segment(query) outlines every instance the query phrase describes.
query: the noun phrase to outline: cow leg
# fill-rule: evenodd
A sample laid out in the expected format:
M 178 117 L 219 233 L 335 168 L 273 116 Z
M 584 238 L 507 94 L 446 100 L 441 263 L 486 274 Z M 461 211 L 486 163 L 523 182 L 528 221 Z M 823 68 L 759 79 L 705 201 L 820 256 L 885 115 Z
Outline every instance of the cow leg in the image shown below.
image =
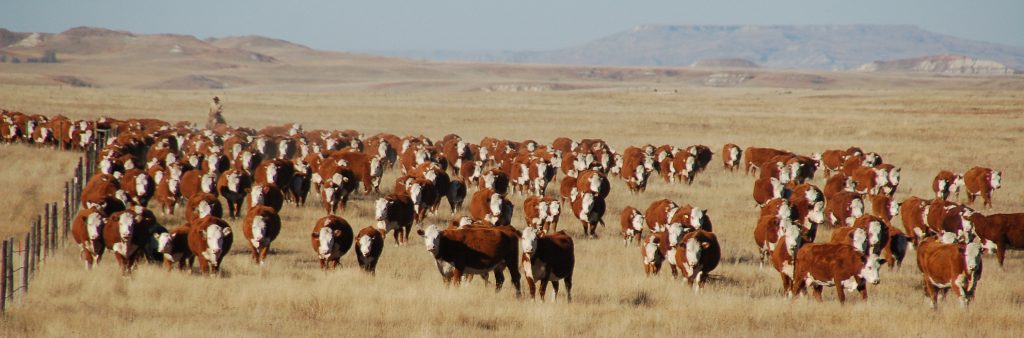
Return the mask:
M 793 280 L 788 276 L 784 273 L 780 273 L 783 285 L 783 289 L 784 293 L 786 293 L 788 298 L 792 298 L 793 297 L 793 293 L 791 289 L 792 287 Z
M 857 290 L 860 294 L 862 299 L 866 301 L 868 297 L 867 290 L 867 285 L 863 283 L 859 283 L 858 286 Z
M 987 208 L 991 208 L 992 207 L 991 198 L 991 191 L 986 191 L 981 193 L 984 201 L 983 206 Z
M 546 297 L 545 297 L 548 284 L 549 281 L 545 278 L 544 278 L 540 280 L 540 297 L 542 302 L 546 301 Z
M 453 285 L 457 287 L 461 285 L 461 280 L 463 276 L 462 271 L 462 270 L 456 267 L 453 267 L 451 272 L 450 281 Z
M 505 280 L 505 277 L 503 272 L 503 268 L 499 267 L 494 270 L 495 283 L 496 285 L 495 291 L 496 293 L 501 290 L 502 287 Z
M 823 286 L 819 285 L 814 285 L 812 286 L 813 290 L 813 295 L 815 299 L 819 302 L 822 302 L 822 298 Z
M 837 291 L 837 296 L 841 304 L 845 303 L 846 298 L 845 295 L 845 289 L 842 284 L 842 280 L 838 279 L 839 278 L 834 278 L 833 282 L 835 283 L 835 288 Z
M 571 274 L 564 279 L 567 298 L 567 302 L 571 303 L 572 301 L 572 295 L 571 291 L 572 287 L 572 276 Z
M 530 276 L 526 276 L 526 282 L 530 292 L 531 300 L 535 300 L 536 288 L 535 284 L 535 280 L 531 277 Z M 542 297 L 542 302 L 543 300 L 543 295 Z

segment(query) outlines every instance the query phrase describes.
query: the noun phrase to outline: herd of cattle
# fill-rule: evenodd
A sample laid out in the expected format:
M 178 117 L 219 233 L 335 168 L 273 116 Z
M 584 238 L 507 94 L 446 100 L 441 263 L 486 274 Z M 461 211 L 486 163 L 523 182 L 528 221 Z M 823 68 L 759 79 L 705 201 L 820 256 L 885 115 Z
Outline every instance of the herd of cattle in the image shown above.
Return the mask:
M 711 163 L 713 152 L 707 146 L 632 146 L 618 153 L 602 140 L 557 138 L 548 144 L 485 138 L 475 145 L 452 133 L 435 141 L 423 136 L 400 137 L 386 132 L 367 137 L 356 131 L 303 130 L 297 123 L 254 130 L 221 125 L 213 130 L 200 130 L 185 122 L 173 123 L 152 119 L 101 119 L 93 121 L 2 111 L 0 140 L 83 150 L 95 142 L 96 130 L 117 130 L 98 152 L 95 175 L 89 178 L 81 196 L 82 209 L 72 221 L 72 233 L 88 269 L 110 250 L 126 275 L 138 262 L 151 261 L 190 271 L 196 259 L 201 273 L 217 272 L 232 245 L 234 232 L 226 219 L 241 220 L 242 232 L 255 264 L 263 264 L 283 225 L 279 213 L 286 204 L 302 207 L 313 189 L 327 214 L 313 225 L 310 242 L 322 269 L 332 269 L 353 246 L 359 267 L 372 273 L 381 257 L 387 232 L 392 232 L 396 246 L 406 245 L 415 224 L 446 283 L 457 284 L 473 275 L 493 276 L 499 290 L 507 269 L 518 295 L 521 270 L 533 295 L 538 281 L 542 300 L 549 281 L 556 294 L 563 279 L 570 301 L 575 258 L 573 238 L 557 227 L 564 203 L 581 225 L 583 237 L 597 237 L 596 227 L 603 224 L 612 176 L 621 178 L 631 193 L 644 193 L 652 176 L 688 184 Z M 965 304 L 971 300 L 981 272 L 981 252 L 995 253 L 1001 266 L 1007 248 L 1024 248 L 1024 214 L 983 214 L 947 199 L 965 192 L 969 204 L 979 195 L 991 207 L 991 193 L 1001 185 L 1001 172 L 977 166 L 960 175 L 942 170 L 933 181 L 934 199 L 910 197 L 899 203 L 892 199 L 900 183 L 900 168 L 883 162 L 879 155 L 853 148 L 805 156 L 782 150 L 726 145 L 721 149 L 725 170 L 754 174 L 753 200 L 762 209 L 754 227 L 754 238 L 762 260 L 776 267 L 790 296 L 812 290 L 819 301 L 823 286 L 835 286 L 842 302 L 845 288 L 867 298 L 866 283 L 878 283 L 880 264 L 899 267 L 909 247 L 914 247 L 931 302 L 954 287 Z M 675 277 L 680 269 L 695 290 L 701 289 L 721 259 L 721 250 L 706 209 L 661 198 L 642 210 L 627 205 L 620 215 L 623 244 L 639 246 L 646 273 L 657 274 L 666 259 Z M 375 223 L 356 232 L 342 216 L 353 193 L 381 196 L 373 204 Z M 167 230 L 149 207 L 151 202 L 167 216 L 183 205 L 185 223 Z M 427 216 L 439 214 L 442 199 L 447 201 L 452 220 L 444 226 L 425 225 Z M 512 227 L 514 205 L 508 195 L 522 194 L 525 228 Z M 399 170 L 392 193 L 382 195 L 380 186 L 385 170 Z M 818 226 L 832 227 L 830 243 L 814 243 Z M 820 166 L 827 178 L 823 190 L 810 183 Z M 557 194 L 545 194 L 560 170 L 562 175 Z M 472 188 L 467 216 L 462 216 L 463 203 Z M 905 231 L 892 226 L 892 219 L 899 214 Z

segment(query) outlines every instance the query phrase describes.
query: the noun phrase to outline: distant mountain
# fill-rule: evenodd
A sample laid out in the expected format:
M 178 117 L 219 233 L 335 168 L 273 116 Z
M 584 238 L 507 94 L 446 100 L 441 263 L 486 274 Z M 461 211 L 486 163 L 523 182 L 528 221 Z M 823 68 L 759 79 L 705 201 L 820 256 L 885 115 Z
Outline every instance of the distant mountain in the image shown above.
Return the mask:
M 757 64 L 751 61 L 743 59 L 707 59 L 699 60 L 689 65 L 692 68 L 758 68 Z
M 966 75 L 1015 75 L 1017 71 L 1003 64 L 989 60 L 982 60 L 960 55 L 936 55 L 924 57 L 887 61 L 878 61 L 863 65 L 857 70 L 871 72 L 909 72 Z
M 547 51 L 498 51 L 476 52 L 438 51 L 406 51 L 387 53 L 394 56 L 434 60 L 456 60 L 546 64 L 649 66 L 687 66 L 704 59 L 744 59 L 768 68 L 781 68 L 847 70 L 878 60 L 894 60 L 942 54 L 954 54 L 995 61 L 1019 69 L 1024 69 L 1024 48 L 970 40 L 928 31 L 914 26 L 902 25 L 854 25 L 764 26 L 737 25 L 731 26 L 701 25 L 642 25 L 582 45 Z

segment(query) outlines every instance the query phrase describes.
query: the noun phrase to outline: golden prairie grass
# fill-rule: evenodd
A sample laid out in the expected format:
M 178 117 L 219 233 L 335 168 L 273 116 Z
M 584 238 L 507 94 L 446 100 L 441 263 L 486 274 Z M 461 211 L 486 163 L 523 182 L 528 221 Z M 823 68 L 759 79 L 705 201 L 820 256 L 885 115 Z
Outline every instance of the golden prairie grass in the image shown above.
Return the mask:
M 929 310 L 912 252 L 900 271 L 883 270 L 881 284 L 869 287 L 868 302 L 852 299 L 844 307 L 837 304 L 834 289 L 826 289 L 824 304 L 804 299 L 791 301 L 782 296 L 779 276 L 771 267 L 759 268 L 751 232 L 758 212 L 750 196 L 752 178 L 722 171 L 718 153 L 708 169 L 690 186 L 653 181 L 645 194 L 631 195 L 615 177 L 600 240 L 577 239 L 574 302 L 541 303 L 514 299 L 509 282 L 499 294 L 479 280 L 459 288 L 444 288 L 432 260 L 416 236 L 408 247 L 395 247 L 389 237 L 376 277 L 357 272 L 351 252 L 344 257 L 342 269 L 326 273 L 319 271 L 308 236 L 315 220 L 324 214 L 315 197 L 305 209 L 288 206 L 282 211 L 283 229 L 266 268 L 251 265 L 244 242 L 237 238 L 221 278 L 205 278 L 143 265 L 129 278 L 120 277 L 109 256 L 95 271 L 85 271 L 72 246 L 43 266 L 26 301 L 16 306 L 0 324 L 4 336 L 337 336 L 620 336 L 690 334 L 706 336 L 967 336 L 1020 336 L 1024 293 L 1019 281 L 1024 269 L 1024 255 L 1012 251 L 1002 272 L 989 256 L 975 303 L 965 311 L 952 298 Z M 539 93 L 419 92 L 276 93 L 144 91 L 21 87 L 0 89 L 0 99 L 9 109 L 77 117 L 154 117 L 202 122 L 206 99 L 216 93 L 224 97 L 228 122 L 251 127 L 300 121 L 306 129 L 356 129 L 370 135 L 380 131 L 435 137 L 451 132 L 475 142 L 484 136 L 548 142 L 556 136 L 605 138 L 615 149 L 648 143 L 677 145 L 706 144 L 719 153 L 723 143 L 776 147 L 804 153 L 858 145 L 903 168 L 903 182 L 896 197 L 929 196 L 932 176 L 940 169 L 964 170 L 978 164 L 1004 171 L 1004 187 L 995 192 L 993 212 L 1021 212 L 1024 205 L 1024 163 L 1019 147 L 1024 130 L 1024 97 L 1013 91 L 937 90 L 840 90 L 710 89 L 683 87 L 673 94 L 613 90 Z M 618 212 L 628 204 L 642 209 L 660 197 L 708 208 L 723 250 L 723 260 L 704 293 L 696 294 L 664 269 L 661 276 L 644 278 L 638 247 L 624 247 L 618 235 Z M 342 215 L 357 229 L 372 224 L 371 196 L 358 195 Z M 580 224 L 565 210 L 559 228 L 578 235 Z M 517 208 L 512 224 L 522 228 L 521 196 L 512 196 Z M 444 205 L 428 222 L 442 222 L 449 215 Z M 396 173 L 386 173 L 384 190 L 389 190 Z M 182 223 L 178 217 L 160 220 L 168 227 Z M 50 161 L 37 161 L 30 168 L 50 167 Z
M 59 208 L 63 208 L 64 182 L 72 181 L 74 169 L 81 154 L 19 144 L 0 144 L 0 162 L 3 166 L 0 172 L 0 187 L 4 187 L 0 204 L 0 239 L 26 233 L 31 222 L 44 211 L 44 204 L 57 202 Z

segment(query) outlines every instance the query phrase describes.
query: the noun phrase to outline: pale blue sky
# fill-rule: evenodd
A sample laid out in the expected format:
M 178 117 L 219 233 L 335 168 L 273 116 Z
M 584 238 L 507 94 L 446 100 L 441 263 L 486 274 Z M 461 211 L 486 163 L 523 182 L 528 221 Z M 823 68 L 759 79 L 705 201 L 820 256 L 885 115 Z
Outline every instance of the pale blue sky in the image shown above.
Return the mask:
M 59 32 L 75 26 L 96 26 L 142 33 L 174 33 L 195 35 L 200 38 L 255 34 L 284 39 L 321 49 L 353 51 L 427 49 L 476 50 L 541 50 L 572 46 L 642 24 L 909 24 L 941 33 L 977 40 L 1024 46 L 1024 0 L 931 1 L 927 0 L 726 0 L 678 1 L 532 0 L 495 1 L 486 0 L 378 1 L 245 1 L 241 0 L 211 1 L 180 0 L 176 1 L 76 0 L 4 0 L 0 7 L 0 26 L 15 31 Z

